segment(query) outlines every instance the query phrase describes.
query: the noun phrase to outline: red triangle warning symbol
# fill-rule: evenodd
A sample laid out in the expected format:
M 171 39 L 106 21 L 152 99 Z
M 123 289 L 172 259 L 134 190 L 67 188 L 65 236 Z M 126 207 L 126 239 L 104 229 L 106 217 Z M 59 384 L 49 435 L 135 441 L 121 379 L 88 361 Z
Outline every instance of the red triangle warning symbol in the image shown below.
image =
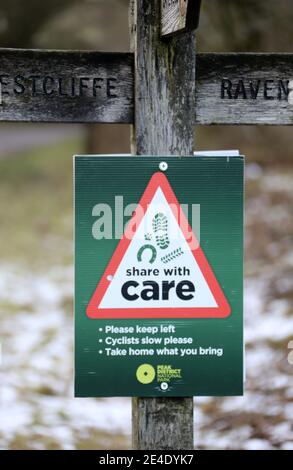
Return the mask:
M 126 318 L 224 318 L 231 314 L 231 308 L 209 264 L 165 175 L 158 171 L 152 177 L 99 283 L 87 307 L 87 315 L 91 318 L 109 319 Z

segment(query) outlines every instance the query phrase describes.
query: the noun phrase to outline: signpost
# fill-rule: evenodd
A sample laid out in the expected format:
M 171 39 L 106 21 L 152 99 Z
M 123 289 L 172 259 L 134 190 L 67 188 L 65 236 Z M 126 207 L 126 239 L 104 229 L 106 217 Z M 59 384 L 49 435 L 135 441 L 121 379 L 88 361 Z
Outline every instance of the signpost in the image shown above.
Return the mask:
M 160 37 L 160 2 L 153 0 L 131 0 L 130 5 L 130 26 L 131 48 L 134 53 L 135 73 L 135 120 L 132 132 L 132 154 L 137 155 L 175 155 L 180 156 L 193 155 L 194 147 L 194 122 L 196 62 L 195 32 L 189 32 L 167 41 L 162 41 Z M 192 449 L 194 445 L 193 438 L 193 398 L 189 397 L 181 398 L 150 398 L 138 397 L 133 399 L 132 436 L 134 449 Z
M 262 54 L 244 53 L 240 54 L 201 54 L 198 62 L 197 85 L 196 124 L 228 124 L 287 125 L 293 124 L 293 107 L 289 100 L 290 84 L 293 73 L 293 54 Z
M 133 124 L 132 135 L 132 154 L 137 155 L 161 155 L 162 162 L 167 161 L 166 155 L 181 156 L 194 155 L 194 124 L 248 124 L 291 125 L 293 121 L 293 54 L 200 54 L 196 55 L 194 28 L 197 26 L 200 2 L 168 0 L 130 0 L 130 21 L 132 53 L 104 54 L 98 52 L 17 50 L 0 49 L 0 121 L 74 122 L 121 123 Z M 193 398 L 183 398 L 179 391 L 177 397 L 135 398 L 133 404 L 133 447 L 140 449 L 193 449 Z M 100 320 L 91 320 L 85 316 L 85 321 L 109 321 L 108 315 L 120 309 L 111 302 L 111 294 L 102 306 L 101 291 L 110 286 L 92 283 L 93 291 L 86 305 L 89 317 L 100 316 Z M 220 275 L 214 273 L 216 290 L 210 288 L 210 294 L 220 301 L 222 317 L 217 322 L 230 322 L 229 308 L 233 302 L 240 301 L 240 295 L 232 299 Z M 167 176 L 165 197 L 173 193 L 181 204 L 180 189 L 172 178 Z M 126 287 L 124 292 L 128 297 L 139 296 L 138 315 L 146 293 L 138 286 L 131 285 L 134 291 Z M 173 289 L 178 298 L 193 294 L 191 284 L 181 285 L 179 279 Z M 213 272 L 214 267 L 204 250 L 203 263 L 192 255 L 200 271 Z M 153 378 L 153 370 L 142 365 L 137 377 Z M 163 284 L 156 287 L 152 295 L 164 295 Z M 175 165 L 183 168 L 186 159 L 177 159 Z M 151 180 L 150 167 L 146 173 L 150 178 L 143 181 L 145 187 Z M 210 274 L 202 278 L 209 284 L 211 278 Z M 131 164 L 135 167 L 139 159 L 132 158 Z M 197 159 L 189 158 L 191 167 Z M 164 219 L 159 218 L 158 224 L 164 225 Z M 120 268 L 114 256 L 114 267 Z M 209 321 L 198 319 L 189 319 L 189 321 Z M 144 189 L 142 184 L 138 189 L 138 193 Z M 198 308 L 192 304 L 193 313 Z M 138 184 L 134 176 L 132 184 Z M 154 164 L 151 156 L 149 166 Z M 119 170 L 123 174 L 123 164 Z M 109 262 L 112 252 L 108 252 Z
M 69 122 L 134 124 L 134 57 L 132 53 L 115 53 L 5 49 L 0 49 L 0 82 L 1 86 L 0 113 L 0 121 Z M 248 53 L 234 54 L 207 53 L 196 55 L 196 72 L 191 118 L 194 124 L 247 124 L 270 125 L 289 125 L 293 123 L 292 93 L 293 65 L 293 54 L 252 54 Z
M 0 78 L 2 101 L 0 108 L 0 121 L 71 122 L 80 122 L 129 123 L 133 121 L 133 58 L 131 54 L 61 51 L 6 49 L 0 49 Z
M 76 396 L 136 396 L 164 398 L 168 407 L 170 397 L 226 395 L 241 395 L 243 391 L 243 179 L 244 157 L 166 157 L 162 159 L 157 157 L 77 156 L 75 160 L 76 280 L 75 316 L 76 320 Z M 200 224 L 197 210 L 200 205 Z

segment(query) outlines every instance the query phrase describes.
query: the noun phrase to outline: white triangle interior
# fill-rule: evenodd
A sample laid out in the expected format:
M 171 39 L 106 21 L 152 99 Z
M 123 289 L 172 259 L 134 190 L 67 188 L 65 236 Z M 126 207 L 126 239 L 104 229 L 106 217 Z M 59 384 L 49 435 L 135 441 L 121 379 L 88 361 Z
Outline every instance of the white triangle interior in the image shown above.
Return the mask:
M 217 303 L 193 254 L 161 188 L 158 187 L 124 255 L 122 260 L 115 273 L 110 273 L 113 277 L 98 308 L 105 309 L 171 308 L 213 308 L 218 307 Z M 168 299 L 162 300 L 162 281 L 175 281 L 175 285 L 182 281 L 189 281 L 193 283 L 195 290 L 190 300 L 182 300 L 176 293 L 176 288 L 169 289 Z M 140 296 L 143 281 L 152 281 L 158 283 L 160 294 L 159 300 L 143 300 Z M 121 288 L 128 281 L 137 281 L 140 286 L 129 288 L 129 293 L 140 295 L 134 300 L 128 300 L 122 295 Z M 163 214 L 167 220 L 167 228 L 158 232 L 153 231 L 153 222 L 155 214 Z M 149 262 L 153 250 L 145 249 L 142 255 L 142 259 L 139 263 L 137 255 L 143 245 L 152 245 L 156 251 L 156 258 L 153 264 Z M 148 276 L 135 275 L 127 276 L 127 270 L 133 270 L 133 268 L 140 270 L 153 270 Z M 156 242 L 156 235 L 159 235 L 161 240 L 165 241 L 167 235 L 169 243 L 167 248 L 162 249 Z M 178 256 L 173 255 L 179 252 L 184 252 Z M 171 260 L 166 262 L 166 257 Z M 175 268 L 177 268 L 177 276 L 175 272 Z M 153 274 L 158 271 L 158 275 Z M 178 274 L 181 269 L 181 275 Z

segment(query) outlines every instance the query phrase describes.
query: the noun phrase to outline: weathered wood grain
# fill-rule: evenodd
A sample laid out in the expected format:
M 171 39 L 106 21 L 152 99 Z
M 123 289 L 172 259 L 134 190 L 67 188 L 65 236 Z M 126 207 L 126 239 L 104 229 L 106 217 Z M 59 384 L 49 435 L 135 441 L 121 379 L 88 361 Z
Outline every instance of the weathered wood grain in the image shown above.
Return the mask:
M 201 4 L 201 0 L 161 0 L 161 36 L 164 37 L 188 31 L 191 31 L 197 28 L 199 21 L 200 8 Z
M 132 53 L 117 53 L 53 51 L 40 50 L 0 49 L 0 117 L 0 121 L 74 122 L 134 123 L 134 86 L 133 57 Z M 193 123 L 198 124 L 231 124 L 288 125 L 293 124 L 293 54 L 209 54 L 197 54 L 196 105 L 193 101 L 187 105 L 193 107 Z M 183 92 L 177 88 L 179 100 L 186 104 Z M 182 106 L 181 120 L 186 110 L 186 106 Z
M 293 54 L 253 54 L 249 53 L 231 54 L 198 54 L 196 97 L 196 124 L 227 124 L 288 125 L 293 124 L 293 107 L 289 97 L 289 83 L 293 78 Z
M 134 398 L 132 403 L 133 439 L 133 448 L 139 450 L 191 450 L 194 448 L 193 437 L 193 398 Z
M 159 4 L 154 0 L 137 0 L 138 8 L 142 11 L 148 12 L 144 15 L 137 15 L 138 21 L 136 26 L 135 61 L 135 107 L 136 111 L 135 115 L 136 149 L 133 153 L 145 155 L 192 155 L 193 149 L 194 131 L 193 127 L 195 104 L 195 39 L 193 34 L 188 33 L 183 36 L 176 37 L 167 42 L 161 41 L 158 23 L 159 13 Z
M 133 56 L 129 54 L 106 53 L 96 52 L 83 52 L 9 49 L 0 49 L 0 88 L 1 92 L 0 107 L 0 121 L 77 122 L 129 123 L 133 121 Z
M 158 0 L 132 0 L 130 8 L 132 48 L 135 52 L 135 124 L 133 130 L 132 153 L 139 155 L 192 155 L 194 144 L 194 131 L 193 122 L 195 101 L 195 38 L 193 32 L 172 39 L 167 42 L 163 42 L 160 37 L 160 6 Z M 134 398 L 133 403 L 133 448 L 138 449 L 164 450 L 193 449 L 193 398 L 161 398 Z

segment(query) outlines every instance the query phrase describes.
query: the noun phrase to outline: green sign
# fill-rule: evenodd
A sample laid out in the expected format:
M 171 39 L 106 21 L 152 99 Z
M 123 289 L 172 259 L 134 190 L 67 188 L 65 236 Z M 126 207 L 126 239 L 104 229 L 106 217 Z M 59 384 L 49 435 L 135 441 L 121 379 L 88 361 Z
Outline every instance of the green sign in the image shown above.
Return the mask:
M 244 157 L 144 157 L 122 156 L 76 156 L 75 161 L 75 260 L 76 264 L 75 289 L 75 325 L 76 339 L 75 396 L 184 396 L 241 395 L 243 391 L 243 179 Z

